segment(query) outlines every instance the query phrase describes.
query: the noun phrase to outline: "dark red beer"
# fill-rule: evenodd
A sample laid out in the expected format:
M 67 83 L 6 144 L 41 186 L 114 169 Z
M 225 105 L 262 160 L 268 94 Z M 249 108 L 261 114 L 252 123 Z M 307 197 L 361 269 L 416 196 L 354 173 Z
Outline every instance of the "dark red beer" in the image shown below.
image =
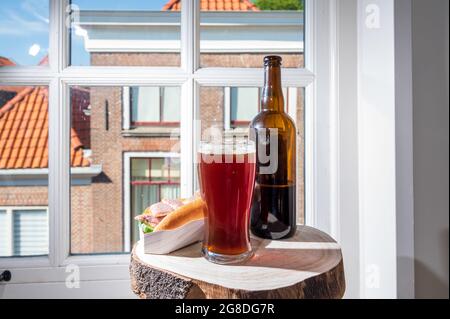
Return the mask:
M 198 166 L 201 194 L 206 203 L 208 212 L 205 221 L 205 235 L 203 246 L 204 253 L 230 256 L 230 263 L 233 256 L 250 253 L 251 249 L 249 239 L 249 214 L 254 186 L 255 170 L 255 152 L 242 152 L 238 154 L 208 154 L 202 152 L 198 153 Z M 221 262 L 220 257 L 219 260 L 211 260 L 215 262 Z M 212 162 L 210 156 L 215 157 Z

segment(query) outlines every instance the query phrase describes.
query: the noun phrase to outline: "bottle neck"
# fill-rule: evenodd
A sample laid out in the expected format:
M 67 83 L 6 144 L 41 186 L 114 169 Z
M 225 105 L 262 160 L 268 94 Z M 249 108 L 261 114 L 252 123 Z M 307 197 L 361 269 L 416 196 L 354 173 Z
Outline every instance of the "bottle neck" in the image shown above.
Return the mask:
M 281 69 L 279 65 L 265 65 L 265 73 L 264 86 L 262 91 L 261 104 L 261 109 L 271 111 L 284 112 L 284 101 L 281 83 Z

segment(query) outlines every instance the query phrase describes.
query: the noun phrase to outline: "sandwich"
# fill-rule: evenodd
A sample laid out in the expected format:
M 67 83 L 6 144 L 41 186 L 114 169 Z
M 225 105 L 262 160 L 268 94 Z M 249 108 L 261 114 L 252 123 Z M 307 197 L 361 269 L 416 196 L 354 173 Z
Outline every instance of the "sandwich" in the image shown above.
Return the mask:
M 134 217 L 140 224 L 140 226 L 144 234 L 165 230 L 172 230 L 182 226 L 192 221 L 202 219 L 204 218 L 206 206 L 203 200 L 198 196 L 188 199 L 165 199 L 148 207 L 141 215 Z

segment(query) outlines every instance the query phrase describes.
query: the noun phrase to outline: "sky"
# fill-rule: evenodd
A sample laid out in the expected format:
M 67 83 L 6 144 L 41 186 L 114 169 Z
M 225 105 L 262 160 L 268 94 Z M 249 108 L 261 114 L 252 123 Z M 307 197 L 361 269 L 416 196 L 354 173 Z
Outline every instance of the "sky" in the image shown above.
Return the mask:
M 48 54 L 49 40 L 49 0 L 0 0 L 0 56 L 8 58 L 19 65 L 38 65 L 41 60 Z M 72 10 L 116 10 L 159 11 L 170 0 L 126 0 L 122 1 L 102 0 L 72 0 Z M 83 37 L 73 32 L 71 34 L 71 56 L 70 60 L 72 65 L 89 65 L 89 54 L 84 50 Z
M 12 60 L 17 64 L 22 65 L 36 65 L 48 54 L 49 38 L 49 9 L 48 0 L 0 0 L 0 56 L 6 57 Z M 78 6 L 80 10 L 160 10 L 169 0 L 130 0 L 122 1 L 100 0 L 73 0 L 72 4 Z M 76 65 L 89 65 L 89 55 L 84 51 L 81 40 L 81 37 L 74 35 L 72 46 L 72 62 Z

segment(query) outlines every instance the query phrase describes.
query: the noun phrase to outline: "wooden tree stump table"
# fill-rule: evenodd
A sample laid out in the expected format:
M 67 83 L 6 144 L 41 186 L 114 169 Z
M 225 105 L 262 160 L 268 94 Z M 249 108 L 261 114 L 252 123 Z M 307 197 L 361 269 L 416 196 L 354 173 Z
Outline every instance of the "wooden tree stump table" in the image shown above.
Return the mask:
M 328 235 L 314 228 L 299 225 L 294 237 L 284 240 L 265 240 L 257 238 L 251 238 L 254 256 L 250 259 L 242 263 L 233 265 L 220 265 L 211 263 L 203 258 L 200 251 L 202 243 L 197 243 L 179 250 L 168 255 L 156 255 L 144 254 L 142 242 L 138 242 L 133 249 L 131 257 L 130 272 L 132 289 L 140 298 L 268 298 L 341 298 L 345 290 L 345 282 L 342 256 L 340 246 Z

